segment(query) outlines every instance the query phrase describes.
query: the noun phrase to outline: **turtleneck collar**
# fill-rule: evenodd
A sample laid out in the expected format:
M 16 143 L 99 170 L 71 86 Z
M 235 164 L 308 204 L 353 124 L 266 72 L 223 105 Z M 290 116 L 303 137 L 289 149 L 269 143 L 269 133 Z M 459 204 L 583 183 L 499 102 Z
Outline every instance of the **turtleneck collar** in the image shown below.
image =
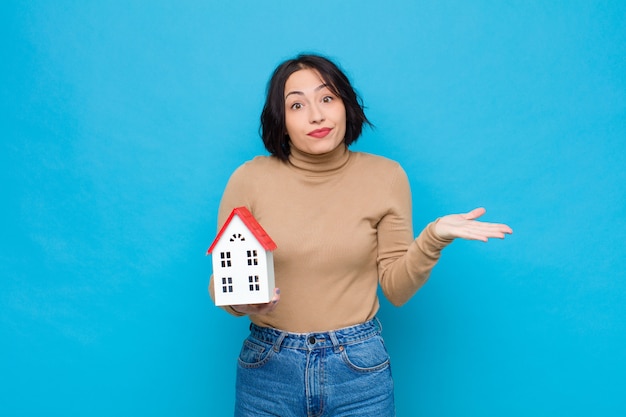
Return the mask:
M 326 175 L 338 171 L 347 164 L 350 158 L 350 152 L 345 144 L 342 143 L 330 152 L 323 154 L 311 154 L 303 152 L 297 149 L 292 144 L 290 151 L 289 160 L 289 164 L 298 170 L 303 171 L 307 174 L 320 175 Z

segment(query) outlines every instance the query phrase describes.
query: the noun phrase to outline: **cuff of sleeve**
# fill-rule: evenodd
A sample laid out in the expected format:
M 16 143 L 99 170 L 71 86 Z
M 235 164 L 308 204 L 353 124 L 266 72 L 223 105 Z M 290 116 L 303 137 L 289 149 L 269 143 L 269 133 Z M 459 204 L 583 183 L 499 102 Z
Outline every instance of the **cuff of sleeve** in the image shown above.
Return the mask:
M 439 237 L 435 231 L 436 223 L 440 220 L 436 218 L 436 220 L 430 223 L 424 230 L 420 237 L 423 238 L 423 243 L 425 247 L 433 251 L 440 251 L 453 242 L 454 239 L 450 239 Z

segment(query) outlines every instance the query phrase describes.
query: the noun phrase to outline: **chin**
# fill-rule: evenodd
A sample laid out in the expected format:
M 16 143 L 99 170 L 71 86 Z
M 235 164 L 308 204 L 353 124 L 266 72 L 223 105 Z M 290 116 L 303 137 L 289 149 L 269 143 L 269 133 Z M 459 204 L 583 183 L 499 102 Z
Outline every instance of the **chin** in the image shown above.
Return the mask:
M 321 155 L 326 154 L 331 152 L 336 148 L 316 148 L 318 149 L 311 150 L 310 153 L 316 155 Z

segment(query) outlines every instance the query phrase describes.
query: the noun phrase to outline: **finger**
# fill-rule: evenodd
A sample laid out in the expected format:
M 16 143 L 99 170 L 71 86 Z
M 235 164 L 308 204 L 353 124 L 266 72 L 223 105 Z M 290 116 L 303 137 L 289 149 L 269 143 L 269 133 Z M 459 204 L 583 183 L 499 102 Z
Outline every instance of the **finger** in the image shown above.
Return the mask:
M 482 207 L 480 207 L 474 209 L 467 213 L 462 216 L 466 218 L 467 219 L 472 220 L 476 219 L 480 217 L 486 213 L 486 209 Z
M 476 223 L 474 226 L 467 229 L 467 232 L 471 237 L 473 239 L 485 241 L 489 238 L 496 238 L 503 239 L 506 234 L 511 234 L 512 230 L 508 226 L 500 224 L 480 223 Z
M 486 232 L 492 233 L 505 234 L 512 234 L 513 230 L 509 226 L 505 224 L 494 223 L 490 223 L 476 222 L 476 225 L 482 230 Z
M 512 232 L 509 226 L 504 224 L 484 222 L 477 221 L 473 221 L 468 224 L 469 228 L 474 230 L 495 231 L 508 232 Z
M 279 302 L 280 298 L 280 290 L 279 288 L 275 288 L 274 291 L 274 295 L 272 299 L 270 301 L 271 304 L 276 304 Z

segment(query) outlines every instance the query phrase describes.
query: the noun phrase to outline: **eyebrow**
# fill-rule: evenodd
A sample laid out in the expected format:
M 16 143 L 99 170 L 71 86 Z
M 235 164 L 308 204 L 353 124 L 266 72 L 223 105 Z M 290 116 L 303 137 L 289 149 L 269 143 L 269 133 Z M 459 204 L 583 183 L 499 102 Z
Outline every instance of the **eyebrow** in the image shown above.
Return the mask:
M 301 91 L 295 90 L 290 92 L 284 96 L 286 100 L 290 95 L 294 94 L 299 95 L 303 95 L 305 94 Z M 314 92 L 317 92 L 323 89 L 323 88 L 327 88 L 328 86 L 325 82 L 314 89 Z

